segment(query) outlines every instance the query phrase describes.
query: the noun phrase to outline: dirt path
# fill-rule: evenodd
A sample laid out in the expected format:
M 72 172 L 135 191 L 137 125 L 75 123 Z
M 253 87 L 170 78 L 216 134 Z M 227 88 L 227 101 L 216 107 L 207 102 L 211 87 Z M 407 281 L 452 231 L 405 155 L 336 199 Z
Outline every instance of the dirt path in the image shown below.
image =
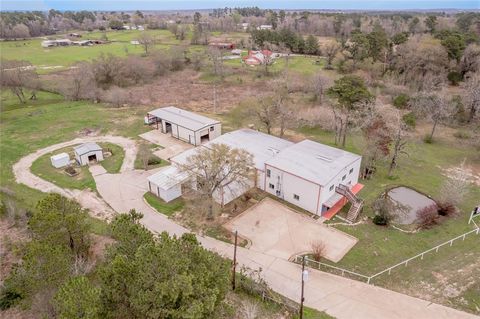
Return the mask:
M 124 161 L 120 170 L 121 173 L 133 170 L 137 151 L 137 147 L 134 141 L 127 138 L 116 136 L 96 136 L 92 137 L 77 138 L 73 140 L 49 146 L 21 158 L 18 162 L 13 165 L 13 172 L 17 183 L 24 184 L 32 188 L 40 190 L 47 193 L 51 192 L 55 192 L 67 197 L 76 199 L 82 206 L 90 210 L 95 217 L 107 220 L 111 219 L 115 212 L 104 200 L 95 193 L 89 190 L 64 189 L 33 174 L 30 169 L 34 161 L 44 155 L 59 149 L 70 146 L 87 142 L 108 142 L 119 145 L 125 149 L 125 156 Z

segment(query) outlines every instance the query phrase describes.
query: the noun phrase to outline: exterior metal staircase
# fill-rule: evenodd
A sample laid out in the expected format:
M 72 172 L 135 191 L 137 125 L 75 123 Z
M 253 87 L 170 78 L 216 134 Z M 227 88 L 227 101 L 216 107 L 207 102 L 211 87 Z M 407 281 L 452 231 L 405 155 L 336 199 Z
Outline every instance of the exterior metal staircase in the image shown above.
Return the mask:
M 347 220 L 352 223 L 356 220 L 362 209 L 363 209 L 364 201 L 358 197 L 352 192 L 348 186 L 341 184 L 335 188 L 335 191 L 340 194 L 344 196 L 351 204 L 351 206 L 347 214 Z

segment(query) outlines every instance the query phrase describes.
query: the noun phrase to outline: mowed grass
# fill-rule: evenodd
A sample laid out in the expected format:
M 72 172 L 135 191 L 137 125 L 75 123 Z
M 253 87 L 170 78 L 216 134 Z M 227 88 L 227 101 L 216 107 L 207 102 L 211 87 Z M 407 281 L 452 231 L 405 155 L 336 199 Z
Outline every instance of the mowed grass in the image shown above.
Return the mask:
M 12 165 L 22 157 L 47 146 L 70 140 L 79 136 L 79 132 L 86 128 L 99 130 L 99 134 L 106 134 L 119 135 L 138 139 L 138 135 L 148 130 L 143 124 L 143 117 L 147 108 L 136 107 L 117 109 L 108 108 L 101 104 L 95 104 L 88 102 L 65 102 L 61 98 L 55 99 L 53 95 L 47 95 L 48 101 L 55 100 L 56 102 L 49 103 L 45 100 L 40 99 L 34 103 L 16 107 L 12 104 L 2 103 L 2 110 L 0 114 L 0 185 L 13 192 L 19 201 L 24 202 L 26 206 L 33 207 L 39 199 L 43 196 L 41 192 L 16 183 L 12 171 Z M 15 103 L 13 98 L 5 96 L 5 101 L 11 101 Z M 11 94 L 7 91 L 5 95 Z
M 168 216 L 172 216 L 175 212 L 179 211 L 183 208 L 185 204 L 183 198 L 178 198 L 167 203 L 160 198 L 149 192 L 148 192 L 144 194 L 144 198 L 149 205 L 151 206 L 160 213 L 165 215 Z
M 109 143 L 98 143 L 103 149 L 104 152 L 107 151 L 111 153 L 111 156 L 105 157 L 103 161 L 99 162 L 105 169 L 108 173 L 113 174 L 117 173 L 120 171 L 125 155 L 125 150 L 120 146 L 115 144 Z
M 347 253 L 343 259 L 334 265 L 367 275 L 371 275 L 457 236 L 473 229 L 473 225 L 467 224 L 470 213 L 480 198 L 480 188 L 472 184 L 469 188 L 469 192 L 460 205 L 460 212 L 458 216 L 448 219 L 440 225 L 428 230 L 422 230 L 416 233 L 404 233 L 394 229 L 375 225 L 369 219 L 366 223 L 352 227 L 339 225 L 333 227 L 359 238 L 358 243 Z M 409 142 L 408 149 L 409 157 L 402 157 L 393 179 L 387 176 L 388 163 L 381 163 L 376 173 L 371 180 L 360 180 L 365 186 L 358 195 L 365 200 L 364 216 L 374 217 L 374 213 L 371 207 L 376 198 L 388 187 L 396 185 L 405 185 L 414 188 L 435 198 L 439 196 L 441 185 L 447 180 L 441 169 L 460 165 L 465 159 L 467 163 L 478 164 L 478 153 L 470 147 L 452 143 L 441 139 L 432 144 L 426 144 L 419 138 L 412 138 Z M 420 285 L 423 278 L 435 289 L 441 289 L 443 284 L 441 280 L 430 280 L 431 275 L 436 269 L 450 265 L 452 274 L 462 269 L 462 265 L 480 261 L 479 237 L 475 235 L 469 240 L 455 242 L 453 246 L 443 247 L 438 255 L 413 263 L 409 267 L 393 270 L 390 276 L 385 275 L 373 281 L 374 283 L 394 290 L 415 292 L 416 285 Z M 469 311 L 475 311 L 475 305 L 480 304 L 480 293 L 473 296 L 468 290 L 456 297 L 446 300 L 436 299 L 446 304 L 454 303 L 456 307 Z M 320 129 L 304 127 L 298 130 L 309 138 L 333 146 L 333 134 Z M 361 155 L 364 141 L 360 133 L 348 137 L 346 149 Z M 455 258 L 463 259 L 466 263 L 457 263 L 458 268 L 450 264 Z M 458 301 L 463 297 L 468 301 L 462 303 Z M 338 218 L 331 223 L 342 222 Z
M 53 155 L 64 153 L 69 153 L 70 159 L 74 159 L 73 145 L 44 155 L 35 160 L 32 165 L 31 168 L 32 173 L 54 184 L 63 188 L 84 190 L 83 189 L 97 190 L 93 177 L 88 169 L 88 166 L 82 166 L 74 165 L 75 170 L 79 173 L 75 176 L 69 176 L 64 170 L 64 168 L 56 168 L 52 166 L 50 158 Z

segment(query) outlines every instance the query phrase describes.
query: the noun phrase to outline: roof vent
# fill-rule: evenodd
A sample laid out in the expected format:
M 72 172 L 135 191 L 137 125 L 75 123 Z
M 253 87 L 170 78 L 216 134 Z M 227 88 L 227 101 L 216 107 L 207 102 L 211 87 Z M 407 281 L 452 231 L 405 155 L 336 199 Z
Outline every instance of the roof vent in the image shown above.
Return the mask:
M 321 155 L 317 155 L 316 158 L 330 163 L 331 161 L 332 163 L 333 159 L 329 157 Z
M 275 155 L 279 153 L 279 150 L 271 147 L 270 147 L 267 149 L 273 153 L 273 155 Z

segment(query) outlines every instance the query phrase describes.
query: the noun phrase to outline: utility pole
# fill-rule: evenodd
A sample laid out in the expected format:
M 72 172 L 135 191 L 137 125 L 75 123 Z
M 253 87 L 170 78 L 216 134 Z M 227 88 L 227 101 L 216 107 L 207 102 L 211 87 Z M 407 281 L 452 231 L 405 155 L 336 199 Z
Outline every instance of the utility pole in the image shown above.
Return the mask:
M 233 264 L 232 271 L 232 290 L 235 290 L 236 284 L 236 258 L 237 246 L 238 232 L 236 229 L 235 233 L 234 248 Z
M 300 305 L 299 318 L 302 319 L 303 319 L 303 311 L 304 295 L 304 288 L 305 282 L 308 278 L 308 272 L 309 271 L 305 270 L 305 256 L 303 256 L 302 259 L 302 267 L 301 294 L 301 301 Z

